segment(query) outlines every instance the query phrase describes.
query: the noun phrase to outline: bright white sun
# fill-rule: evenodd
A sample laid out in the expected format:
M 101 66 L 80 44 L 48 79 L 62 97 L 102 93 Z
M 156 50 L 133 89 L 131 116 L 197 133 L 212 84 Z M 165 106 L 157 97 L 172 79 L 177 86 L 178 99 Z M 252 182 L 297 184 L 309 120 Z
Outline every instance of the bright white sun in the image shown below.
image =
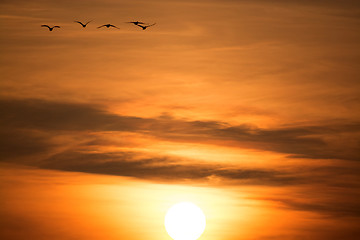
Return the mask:
M 193 203 L 189 202 L 182 202 L 172 206 L 167 212 L 165 219 L 165 226 L 166 230 L 171 237 L 175 240 L 196 240 L 202 234 L 205 229 L 206 221 L 205 216 L 201 209 Z

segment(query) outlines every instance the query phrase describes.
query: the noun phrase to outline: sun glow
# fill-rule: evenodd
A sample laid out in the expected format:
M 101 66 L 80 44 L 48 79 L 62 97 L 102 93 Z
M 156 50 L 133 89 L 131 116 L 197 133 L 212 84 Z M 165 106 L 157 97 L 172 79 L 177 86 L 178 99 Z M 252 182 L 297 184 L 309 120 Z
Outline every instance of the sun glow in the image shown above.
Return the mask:
M 205 215 L 199 207 L 194 204 L 190 202 L 182 202 L 172 206 L 168 211 L 165 217 L 165 227 L 169 235 L 175 240 L 196 240 L 202 234 L 205 229 L 206 223 Z

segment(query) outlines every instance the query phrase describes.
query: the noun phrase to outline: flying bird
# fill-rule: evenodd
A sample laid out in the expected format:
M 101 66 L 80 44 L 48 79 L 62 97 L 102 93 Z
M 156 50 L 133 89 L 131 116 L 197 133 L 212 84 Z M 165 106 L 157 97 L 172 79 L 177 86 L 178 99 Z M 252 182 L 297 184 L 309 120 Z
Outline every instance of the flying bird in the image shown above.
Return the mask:
M 98 28 L 107 27 L 108 28 L 113 27 L 119 29 L 119 28 L 114 25 L 110 24 L 105 24 L 103 25 L 98 27 Z
M 134 25 L 145 24 L 147 23 L 137 21 L 133 21 L 131 22 L 125 22 L 128 23 L 133 23 Z
M 85 24 L 80 21 L 73 21 L 79 23 L 84 29 L 87 25 L 87 24 L 91 22 L 93 20 L 89 21 L 86 23 Z
M 55 26 L 51 27 L 47 25 L 41 25 L 41 27 L 46 27 L 50 30 L 48 31 L 53 31 L 54 28 L 60 28 L 60 26 Z
M 153 23 L 155 24 L 147 25 L 144 26 L 139 24 L 137 26 L 141 27 L 144 31 L 145 30 L 149 27 L 153 26 L 157 23 Z

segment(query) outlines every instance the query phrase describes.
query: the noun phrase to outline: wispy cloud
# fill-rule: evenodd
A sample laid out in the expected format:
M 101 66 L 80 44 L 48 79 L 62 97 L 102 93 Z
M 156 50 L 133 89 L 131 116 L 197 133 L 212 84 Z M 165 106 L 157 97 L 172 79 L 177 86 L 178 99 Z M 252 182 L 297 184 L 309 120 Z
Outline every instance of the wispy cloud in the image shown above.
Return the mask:
M 175 143 L 196 143 L 231 147 L 237 149 L 255 149 L 259 151 L 270 151 L 286 155 L 290 158 L 302 158 L 306 161 L 323 158 L 339 162 L 343 160 L 358 160 L 358 144 L 360 124 L 351 122 L 315 124 L 304 126 L 285 126 L 281 128 L 265 129 L 246 124 L 233 126 L 227 122 L 177 119 L 167 115 L 151 118 L 117 115 L 105 110 L 99 105 L 59 102 L 34 99 L 0 99 L 0 109 L 3 115 L 0 121 L 3 137 L 1 143 L 2 161 L 25 164 L 48 169 L 132 177 L 157 181 L 183 181 L 214 182 L 257 185 L 277 186 L 311 184 L 315 182 L 326 186 L 349 188 L 357 175 L 358 167 L 349 167 L 348 164 L 356 164 L 356 161 L 344 161 L 345 165 L 314 167 L 295 166 L 278 168 L 267 166 L 240 166 L 223 163 L 200 162 L 190 157 L 176 156 L 158 152 L 151 153 L 135 148 L 131 149 L 132 143 L 116 142 L 107 135 L 125 134 L 129 133 Z M 349 141 L 345 143 L 338 143 L 338 135 Z M 328 180 L 335 175 L 344 181 Z M 59 140 L 60 136 L 66 139 Z M 111 145 L 116 147 L 106 148 Z
M 196 181 L 210 181 L 214 179 L 225 181 L 234 181 L 243 184 L 268 185 L 282 185 L 295 184 L 302 180 L 290 176 L 283 172 L 274 170 L 256 169 L 248 169 L 230 168 L 225 165 L 216 164 L 182 163 L 182 159 L 164 156 L 146 156 L 146 154 L 133 152 L 101 153 L 91 153 L 76 151 L 66 151 L 51 157 L 42 161 L 38 166 L 42 168 L 91 173 L 121 176 L 125 176 L 158 181 L 164 181 L 185 182 L 189 180 Z
M 1 153 L 0 160 L 12 161 L 16 162 L 16 158 L 20 158 L 23 157 L 27 158 L 34 155 L 46 153 L 54 148 L 56 145 L 47 139 L 48 135 L 44 134 L 40 132 L 26 129 L 12 129 L 0 128 L 0 133 L 1 137 L 0 142 L 0 151 Z
M 309 125 L 303 126 L 285 126 L 280 128 L 266 129 L 247 124 L 233 126 L 225 122 L 217 121 L 210 121 L 175 119 L 171 117 L 144 118 L 140 117 L 118 115 L 107 112 L 99 107 L 85 104 L 54 102 L 42 100 L 17 100 L 1 99 L 0 106 L 3 116 L 0 122 L 4 129 L 22 129 L 48 131 L 107 131 L 134 132 L 172 141 L 195 142 L 204 142 L 212 144 L 226 143 L 235 147 L 270 151 L 287 154 L 291 157 L 316 159 L 323 158 L 353 160 L 358 160 L 359 152 L 357 145 L 359 140 L 360 122 L 341 122 Z M 337 135 L 349 139 L 347 144 L 340 144 L 343 150 L 339 152 L 333 148 L 334 143 L 339 144 L 336 139 Z

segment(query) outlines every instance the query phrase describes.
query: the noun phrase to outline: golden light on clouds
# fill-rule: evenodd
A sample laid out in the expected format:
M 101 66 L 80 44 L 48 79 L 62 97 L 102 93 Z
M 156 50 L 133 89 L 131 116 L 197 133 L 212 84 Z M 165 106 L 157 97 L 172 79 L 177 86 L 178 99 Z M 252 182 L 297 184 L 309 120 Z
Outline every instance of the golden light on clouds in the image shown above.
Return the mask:
M 164 218 L 168 209 L 178 202 L 193 202 L 206 214 L 206 229 L 198 240 L 239 239 L 249 240 L 282 239 L 352 239 L 359 235 L 360 209 L 359 181 L 360 93 L 360 60 L 359 3 L 353 0 L 337 1 L 258 0 L 154 1 L 93 0 L 89 1 L 5 1 L 0 2 L 0 75 L 0 153 L 0 238 L 5 240 L 32 239 L 76 240 L 123 239 L 171 240 L 164 227 Z M 131 21 L 151 25 L 144 30 Z M 61 26 L 52 31 L 40 25 Z M 75 21 L 89 22 L 85 28 Z M 100 27 L 109 23 L 119 28 Z

